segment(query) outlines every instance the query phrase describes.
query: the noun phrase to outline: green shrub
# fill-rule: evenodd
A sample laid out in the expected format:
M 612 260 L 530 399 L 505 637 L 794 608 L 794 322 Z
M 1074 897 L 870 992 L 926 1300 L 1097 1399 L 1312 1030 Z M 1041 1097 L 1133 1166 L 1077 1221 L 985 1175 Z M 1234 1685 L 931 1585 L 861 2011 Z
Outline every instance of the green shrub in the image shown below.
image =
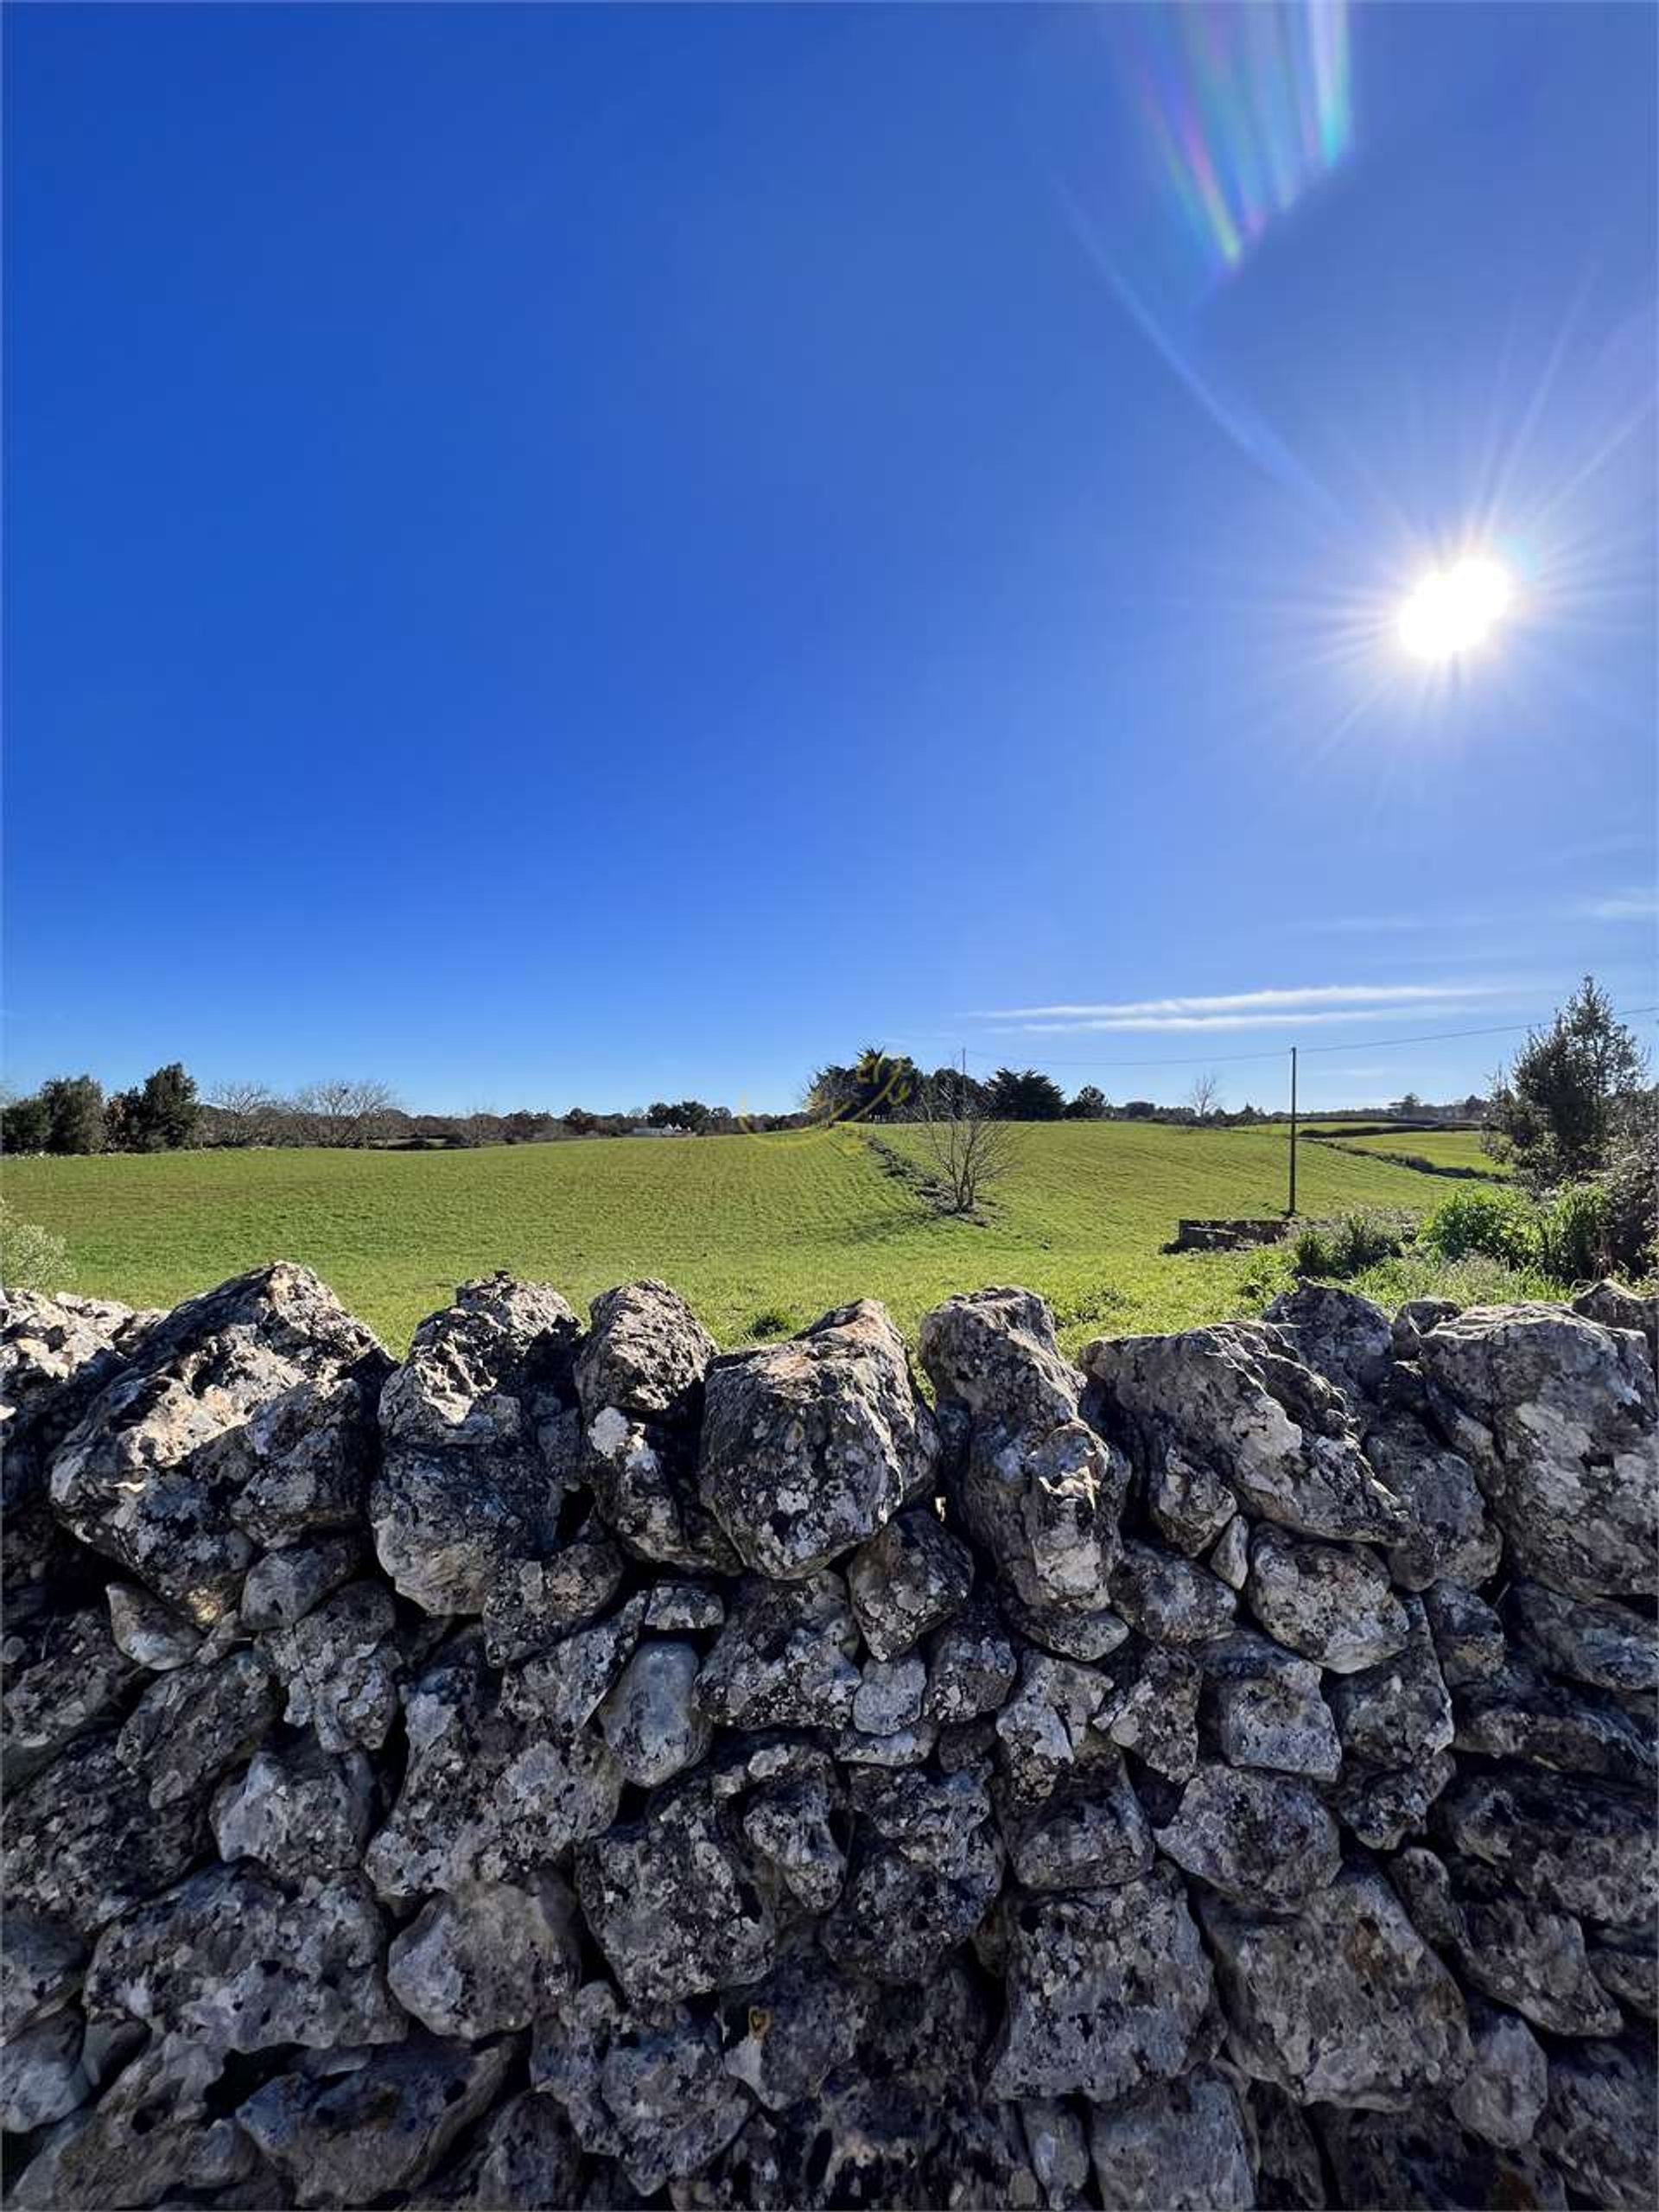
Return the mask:
M 1421 1225 L 1418 1241 L 1440 1259 L 1453 1262 L 1476 1254 L 1512 1268 L 1522 1268 L 1538 1261 L 1537 1230 L 1532 1211 L 1518 1194 L 1497 1189 L 1475 1189 L 1457 1192 L 1442 1202 Z
M 62 1240 L 39 1225 L 16 1219 L 6 1200 L 0 1198 L 0 1285 L 10 1289 L 24 1289 L 52 1293 L 66 1288 L 69 1277 L 67 1247 Z
M 1548 1274 L 1565 1282 L 1587 1282 L 1611 1271 L 1614 1264 L 1612 1250 L 1613 1201 L 1605 1185 L 1597 1182 L 1566 1185 L 1539 1210 L 1537 1219 L 1537 1253 L 1539 1262 Z
M 750 1318 L 746 1333 L 752 1341 L 784 1338 L 791 1335 L 796 1326 L 792 1315 L 779 1307 L 769 1306 L 763 1308 Z
M 1304 1228 L 1291 1244 L 1291 1262 L 1295 1273 L 1300 1276 L 1344 1280 L 1398 1253 L 1411 1234 L 1409 1219 L 1376 1209 L 1351 1211 L 1333 1223 Z

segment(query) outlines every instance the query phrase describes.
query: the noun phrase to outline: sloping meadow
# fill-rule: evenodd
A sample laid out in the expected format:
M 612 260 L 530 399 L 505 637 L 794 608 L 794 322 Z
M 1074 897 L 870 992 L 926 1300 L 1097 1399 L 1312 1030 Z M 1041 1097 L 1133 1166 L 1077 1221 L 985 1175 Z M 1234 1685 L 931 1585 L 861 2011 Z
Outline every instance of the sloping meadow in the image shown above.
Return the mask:
M 679 1296 L 652 1280 L 600 1295 L 586 1326 L 555 1290 L 501 1274 L 465 1285 L 396 1363 L 306 1268 L 277 1264 L 162 1313 L 15 1293 L 4 1303 L 7 1871 L 0 2085 L 10 2202 L 73 2206 L 1648 2206 L 1654 2202 L 1656 1304 L 1603 1284 L 1573 1306 L 1382 1310 L 1340 1290 L 1301 1288 L 1255 1320 L 1060 1351 L 1043 1300 L 1012 1287 L 950 1299 L 920 1324 L 921 1382 L 880 1304 L 841 1306 L 789 1340 L 724 1357 Z

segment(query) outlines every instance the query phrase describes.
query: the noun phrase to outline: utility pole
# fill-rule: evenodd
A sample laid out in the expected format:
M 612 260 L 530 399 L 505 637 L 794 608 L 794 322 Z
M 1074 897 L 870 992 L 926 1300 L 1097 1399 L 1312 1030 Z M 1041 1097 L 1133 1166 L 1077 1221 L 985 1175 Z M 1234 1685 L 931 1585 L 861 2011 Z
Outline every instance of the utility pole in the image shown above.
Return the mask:
M 1290 1106 L 1288 1197 L 1287 1215 L 1294 1218 L 1297 1209 L 1297 1046 L 1290 1047 Z

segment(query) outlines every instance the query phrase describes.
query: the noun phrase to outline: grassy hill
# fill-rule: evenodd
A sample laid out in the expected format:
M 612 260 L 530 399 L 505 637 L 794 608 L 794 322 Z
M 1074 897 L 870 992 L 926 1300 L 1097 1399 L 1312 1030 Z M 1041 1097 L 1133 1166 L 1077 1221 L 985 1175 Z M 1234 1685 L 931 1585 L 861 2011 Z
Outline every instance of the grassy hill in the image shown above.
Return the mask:
M 1028 1283 L 1051 1298 L 1070 1345 L 1094 1333 L 1177 1326 L 1257 1306 L 1277 1270 L 1259 1254 L 1166 1256 L 1159 1251 L 1179 1216 L 1271 1214 L 1283 1205 L 1287 1147 L 1281 1135 L 1114 1122 L 1027 1125 L 1016 1173 L 998 1190 L 986 1224 L 938 1217 L 861 1130 L 708 1139 L 606 1140 L 433 1154 L 291 1149 L 13 1160 L 6 1165 L 6 1193 L 16 1214 L 65 1238 L 75 1288 L 143 1305 L 162 1305 L 279 1255 L 309 1263 L 396 1349 L 461 1279 L 500 1267 L 555 1284 L 581 1309 L 598 1290 L 640 1274 L 659 1274 L 682 1290 L 723 1344 L 786 1332 L 855 1295 L 880 1295 L 906 1330 L 944 1295 L 1001 1280 Z M 1362 1205 L 1422 1208 L 1450 1186 L 1412 1171 L 1309 1142 L 1300 1149 L 1300 1202 L 1310 1215 Z M 890 1128 L 881 1142 L 919 1158 L 919 1132 Z

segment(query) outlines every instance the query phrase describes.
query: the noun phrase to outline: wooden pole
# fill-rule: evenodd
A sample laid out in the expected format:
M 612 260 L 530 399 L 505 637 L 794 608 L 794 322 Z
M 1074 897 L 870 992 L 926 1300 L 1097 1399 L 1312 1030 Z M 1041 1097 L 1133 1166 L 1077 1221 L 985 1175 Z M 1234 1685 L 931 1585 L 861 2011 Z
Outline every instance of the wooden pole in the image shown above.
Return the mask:
M 1290 1049 L 1290 1118 L 1288 1196 L 1287 1215 L 1294 1218 L 1297 1210 L 1297 1049 L 1294 1045 Z

